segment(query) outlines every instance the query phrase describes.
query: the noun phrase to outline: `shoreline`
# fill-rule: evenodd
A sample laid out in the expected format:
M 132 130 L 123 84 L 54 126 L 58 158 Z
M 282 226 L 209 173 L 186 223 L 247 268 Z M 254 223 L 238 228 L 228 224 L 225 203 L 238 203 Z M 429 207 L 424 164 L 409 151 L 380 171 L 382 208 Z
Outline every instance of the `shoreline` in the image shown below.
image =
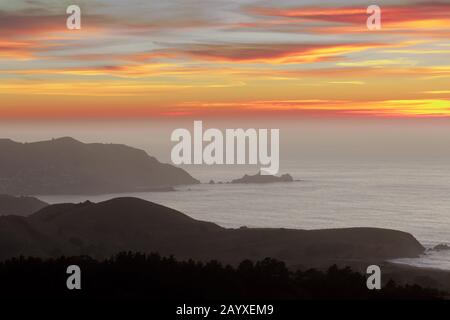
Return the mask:
M 421 285 L 424 287 L 432 287 L 443 290 L 450 293 L 450 270 L 445 270 L 430 268 L 420 267 L 410 266 L 412 265 L 398 264 L 387 262 L 387 274 L 385 275 L 392 277 L 393 279 L 402 283 L 413 283 Z
M 450 270 L 445 270 L 432 268 L 420 267 L 404 264 L 400 264 L 392 262 L 389 260 L 382 261 L 378 260 L 346 260 L 334 261 L 330 261 L 317 263 L 309 265 L 309 267 L 324 270 L 328 269 L 331 265 L 335 264 L 339 267 L 349 267 L 353 270 L 365 274 L 369 265 L 376 265 L 380 266 L 382 273 L 382 282 L 384 285 L 391 279 L 397 283 L 402 285 L 407 284 L 413 285 L 416 284 L 423 287 L 439 289 L 450 293 Z M 297 265 L 291 267 L 295 269 L 299 268 L 304 269 L 308 267 L 307 265 Z

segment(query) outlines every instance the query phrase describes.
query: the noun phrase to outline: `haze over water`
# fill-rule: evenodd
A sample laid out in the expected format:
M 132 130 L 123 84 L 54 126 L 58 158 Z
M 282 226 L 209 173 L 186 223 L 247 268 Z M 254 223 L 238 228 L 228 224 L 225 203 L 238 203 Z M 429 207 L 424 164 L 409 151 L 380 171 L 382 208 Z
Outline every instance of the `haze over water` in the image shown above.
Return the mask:
M 427 247 L 450 242 L 450 164 L 449 160 L 450 130 L 446 123 L 432 122 L 421 125 L 396 122 L 378 124 L 374 123 L 336 122 L 331 123 L 315 122 L 278 123 L 281 130 L 281 173 L 289 173 L 299 180 L 293 183 L 262 185 L 252 185 L 207 184 L 211 179 L 224 182 L 259 171 L 257 166 L 184 166 L 185 170 L 205 184 L 177 188 L 177 192 L 86 196 L 82 195 L 52 196 L 38 196 L 49 203 L 92 201 L 100 201 L 119 196 L 134 196 L 172 207 L 194 218 L 214 222 L 226 227 L 275 227 L 307 229 L 358 227 L 375 227 L 396 229 L 409 232 Z M 112 142 L 123 143 L 144 149 L 150 154 L 165 162 L 170 162 L 170 131 L 177 127 L 192 128 L 192 122 L 186 121 L 182 123 L 159 124 L 142 122 L 124 126 L 91 123 L 47 126 L 7 125 L 0 130 L 1 136 L 21 141 L 33 141 L 63 136 L 72 136 L 84 142 Z M 450 252 L 432 252 L 419 259 L 409 259 L 402 262 L 425 267 L 450 269 Z M 205 122 L 208 127 L 253 128 L 252 123 L 223 123 Z
M 267 185 L 233 185 L 229 184 L 215 185 L 205 184 L 178 188 L 176 192 L 158 193 L 139 193 L 91 196 L 40 196 L 43 200 L 53 203 L 63 202 L 100 201 L 119 196 L 134 196 L 165 205 L 176 209 L 196 219 L 215 222 L 222 226 L 235 228 L 243 226 L 254 227 L 276 227 L 302 229 L 342 228 L 351 227 L 375 227 L 395 229 L 412 233 L 425 247 L 430 248 L 441 243 L 450 243 L 450 220 L 449 216 L 450 200 L 448 196 L 450 189 L 450 165 L 422 166 L 413 165 L 409 166 L 393 167 L 366 164 L 358 166 L 333 165 L 309 165 L 297 170 L 291 168 L 295 178 L 304 179 L 293 183 L 279 183 Z M 440 268 L 450 270 L 450 252 L 428 252 L 426 256 L 419 259 L 402 259 L 403 263 L 424 267 Z

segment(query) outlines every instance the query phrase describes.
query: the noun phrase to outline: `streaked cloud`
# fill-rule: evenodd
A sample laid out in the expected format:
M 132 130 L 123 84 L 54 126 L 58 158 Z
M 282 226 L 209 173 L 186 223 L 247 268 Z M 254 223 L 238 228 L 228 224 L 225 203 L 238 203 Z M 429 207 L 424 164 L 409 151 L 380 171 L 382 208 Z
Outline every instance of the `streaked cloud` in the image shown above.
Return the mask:
M 28 1 L 20 0 L 0 5 L 0 93 L 5 97 L 0 108 L 0 118 L 37 117 L 142 117 L 207 115 L 278 114 L 329 116 L 450 116 L 448 104 L 450 85 L 450 1 L 426 1 L 388 0 L 381 4 L 383 30 L 371 32 L 366 29 L 366 5 L 350 0 L 322 2 L 310 0 L 281 0 L 277 1 L 253 0 L 176 0 L 160 1 L 78 0 L 82 10 L 82 31 L 70 31 L 65 28 L 66 2 L 53 0 Z

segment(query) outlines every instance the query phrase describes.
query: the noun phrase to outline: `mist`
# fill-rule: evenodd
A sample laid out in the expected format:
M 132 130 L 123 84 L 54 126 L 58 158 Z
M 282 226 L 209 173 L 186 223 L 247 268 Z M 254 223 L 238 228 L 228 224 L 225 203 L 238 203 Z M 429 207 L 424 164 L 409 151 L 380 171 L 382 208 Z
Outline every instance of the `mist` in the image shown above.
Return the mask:
M 280 160 L 282 164 L 301 161 L 347 161 L 446 161 L 450 155 L 450 132 L 449 119 L 422 119 L 418 120 L 390 119 L 318 119 L 298 120 L 268 119 L 226 120 L 210 119 L 203 121 L 205 128 L 217 128 L 221 130 L 241 128 L 255 128 L 280 129 Z M 119 143 L 142 149 L 164 162 L 170 162 L 170 154 L 174 143 L 169 140 L 173 130 L 180 128 L 193 129 L 193 120 L 188 119 L 165 120 L 105 121 L 18 122 L 2 123 L 0 127 L 0 138 L 7 138 L 20 142 L 31 142 L 69 136 L 84 142 Z

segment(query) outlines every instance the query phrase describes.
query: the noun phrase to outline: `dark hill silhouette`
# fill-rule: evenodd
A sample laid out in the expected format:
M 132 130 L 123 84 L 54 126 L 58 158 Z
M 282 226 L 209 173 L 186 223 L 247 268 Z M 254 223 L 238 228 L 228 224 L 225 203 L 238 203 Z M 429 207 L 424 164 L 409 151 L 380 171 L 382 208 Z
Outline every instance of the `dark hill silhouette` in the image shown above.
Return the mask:
M 53 250 L 55 240 L 42 233 L 32 226 L 26 218 L 17 216 L 4 216 L 0 218 L 0 259 L 4 257 L 11 257 L 19 255 L 30 256 L 53 256 L 58 254 L 59 252 Z
M 0 194 L 0 215 L 11 215 L 26 216 L 31 214 L 39 210 L 48 205 L 48 204 L 36 198 L 32 197 L 27 197 L 23 196 L 19 197 L 15 197 L 13 196 Z
M 260 171 L 259 173 L 258 173 L 254 175 L 245 175 L 241 178 L 232 180 L 231 183 L 236 184 L 246 184 L 250 183 L 263 184 L 267 183 L 286 182 L 293 182 L 294 180 L 290 174 L 285 174 L 279 177 L 278 176 L 270 175 L 262 175 Z
M 194 184 L 199 182 L 183 170 L 168 164 L 163 164 L 143 151 L 125 145 L 92 143 L 87 145 L 72 138 L 65 137 L 48 141 L 29 143 L 19 143 L 6 139 L 0 140 L 0 192 L 8 194 L 81 194 L 127 192 L 166 189 L 175 185 Z
M 0 241 L 2 248 L 0 252 L 0 260 L 22 254 L 27 255 L 31 252 L 40 252 L 40 256 L 48 257 L 62 255 L 89 255 L 100 258 L 106 257 L 121 251 L 157 252 L 163 255 L 173 255 L 182 259 L 190 258 L 201 261 L 215 259 L 223 262 L 235 264 L 245 259 L 257 260 L 267 257 L 281 259 L 291 265 L 318 262 L 327 262 L 353 260 L 381 260 L 403 257 L 415 257 L 425 250 L 414 237 L 407 233 L 391 230 L 368 228 L 333 229 L 327 230 L 251 229 L 226 229 L 212 223 L 195 220 L 175 210 L 136 198 L 119 198 L 99 203 L 63 204 L 49 206 L 26 218 L 21 218 L 20 222 L 7 218 L 0 218 Z M 14 242 L 9 241 L 10 245 L 4 245 L 1 241 L 7 238 L 13 238 Z

